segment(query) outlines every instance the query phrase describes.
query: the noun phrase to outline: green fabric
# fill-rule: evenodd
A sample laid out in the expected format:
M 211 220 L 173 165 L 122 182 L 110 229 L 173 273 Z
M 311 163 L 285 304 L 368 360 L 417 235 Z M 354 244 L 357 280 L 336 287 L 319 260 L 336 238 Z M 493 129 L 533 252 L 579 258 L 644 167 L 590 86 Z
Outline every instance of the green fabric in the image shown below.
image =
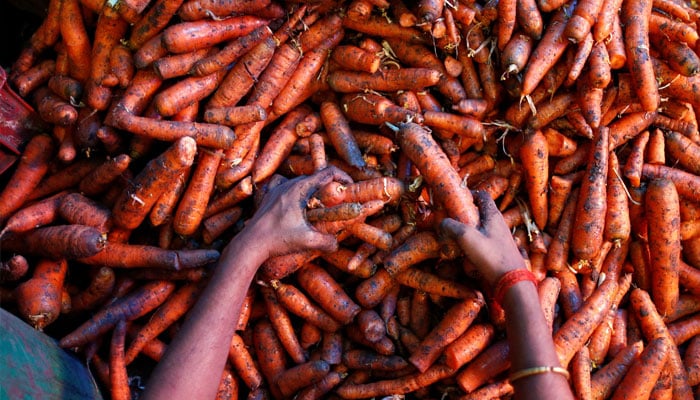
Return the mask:
M 44 334 L 35 330 L 27 324 L 8 312 L 0 308 L 0 399 L 60 399 L 64 400 L 75 399 L 102 399 L 100 392 L 84 364 L 76 357 L 58 346 L 55 340 Z

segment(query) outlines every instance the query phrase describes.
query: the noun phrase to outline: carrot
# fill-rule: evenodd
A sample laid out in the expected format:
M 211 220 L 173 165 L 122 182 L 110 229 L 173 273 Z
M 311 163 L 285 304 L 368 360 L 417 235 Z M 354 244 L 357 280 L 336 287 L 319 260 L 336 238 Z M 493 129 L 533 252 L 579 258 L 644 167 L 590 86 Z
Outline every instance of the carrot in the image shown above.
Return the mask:
M 648 185 L 644 200 L 646 216 L 649 222 L 649 249 L 651 257 L 651 268 L 652 287 L 651 294 L 658 311 L 663 315 L 671 313 L 678 299 L 679 290 L 678 283 L 678 273 L 681 249 L 680 238 L 678 230 L 680 222 L 679 203 L 677 191 L 672 182 L 668 180 L 654 179 Z
M 115 302 L 106 306 L 96 313 L 87 321 L 73 331 L 61 338 L 59 345 L 64 348 L 72 348 L 86 344 L 111 329 L 121 320 L 130 321 L 144 315 L 158 307 L 172 292 L 175 288 L 175 283 L 166 281 L 152 281 L 143 285 L 137 289 L 120 298 Z
M 631 150 L 623 170 L 625 176 L 633 187 L 639 187 L 641 183 L 642 167 L 644 163 L 644 153 L 650 136 L 649 132 L 645 130 L 633 139 L 631 145 Z
M 669 334 L 673 341 L 677 345 L 681 345 L 696 336 L 700 330 L 700 321 L 698 317 L 694 315 L 678 321 L 675 321 L 667 325 Z
M 26 275 L 29 269 L 29 265 L 27 259 L 23 256 L 18 254 L 14 255 L 5 261 L 0 263 L 0 281 L 5 282 L 9 282 L 16 281 L 20 279 L 25 275 Z
M 656 12 L 652 12 L 648 18 L 649 30 L 649 34 L 654 35 L 662 35 L 672 40 L 687 43 L 690 47 L 695 47 L 698 37 L 698 32 L 689 25 L 681 21 L 677 21 L 673 19 Z
M 124 353 L 126 330 L 127 321 L 121 318 L 116 324 L 115 328 L 112 333 L 110 344 L 109 361 L 109 369 L 110 391 L 112 398 L 116 400 L 127 400 L 131 398 L 131 395 L 129 386 Z
M 70 70 L 70 76 L 83 83 L 89 78 L 91 65 L 91 47 L 90 42 L 78 0 L 61 1 L 60 12 L 60 31 L 67 54 L 72 66 Z
M 571 247 L 574 255 L 578 261 L 577 269 L 585 268 L 599 252 L 602 244 L 606 210 L 606 179 L 608 168 L 608 158 L 609 128 L 601 127 L 598 131 L 592 147 L 589 154 L 587 168 L 581 184 L 581 188 L 578 199 L 572 235 Z
M 263 296 L 268 317 L 283 347 L 295 363 L 300 364 L 307 361 L 307 356 L 304 350 L 298 340 L 290 318 L 285 309 L 281 306 L 277 300 L 274 289 L 270 287 L 262 286 L 260 289 Z
M 670 335 L 668 329 L 657 310 L 648 292 L 638 288 L 631 291 L 629 300 L 631 308 L 645 338 L 649 341 L 653 340 L 657 338 L 662 338 L 672 343 L 673 339 Z M 676 347 L 670 345 L 668 357 L 668 367 L 670 368 L 673 382 L 673 387 L 674 397 L 681 398 L 692 398 L 692 393 L 687 381 L 687 375 Z
M 75 107 L 58 96 L 52 93 L 48 87 L 43 86 L 34 91 L 34 96 L 37 106 L 37 110 L 41 118 L 46 121 L 55 125 L 68 126 L 74 124 L 78 118 L 78 112 Z
M 448 279 L 442 278 L 432 273 L 421 270 L 417 268 L 410 268 L 395 275 L 395 280 L 402 285 L 423 291 L 427 293 L 447 297 L 465 299 L 473 297 L 475 293 L 473 290 L 459 283 Z
M 455 371 L 450 368 L 440 364 L 436 364 L 423 373 L 415 373 L 399 378 L 384 380 L 361 384 L 349 382 L 344 383 L 336 389 L 336 393 L 342 397 L 348 399 L 355 399 L 410 393 L 418 390 L 453 375 Z
M 478 213 L 472 199 L 471 193 L 462 186 L 458 175 L 443 152 L 425 129 L 414 123 L 405 123 L 400 126 L 398 137 L 402 148 L 425 177 L 426 181 L 433 188 L 435 196 L 446 209 L 450 215 L 463 222 L 474 225 L 478 223 Z M 432 164 L 429 168 L 427 163 Z
M 299 105 L 312 95 L 315 91 L 315 85 L 321 81 L 323 85 L 327 82 L 326 78 L 323 74 L 327 73 L 325 66 L 330 50 L 338 44 L 343 38 L 343 31 L 337 31 L 319 44 L 309 52 L 304 55 L 295 69 L 272 103 L 272 114 L 278 116 L 282 115 Z
M 87 196 L 94 196 L 103 193 L 130 165 L 131 159 L 127 154 L 120 154 L 112 158 L 109 158 L 90 172 L 79 182 L 78 190 Z
M 235 206 L 203 219 L 202 224 L 202 238 L 205 243 L 210 244 L 214 242 L 218 238 L 226 231 L 235 225 L 243 214 L 243 208 Z
M 524 169 L 524 173 L 526 186 L 529 196 L 531 208 L 535 222 L 540 229 L 544 229 L 547 221 L 547 214 L 548 210 L 547 201 L 547 185 L 549 172 L 548 161 L 548 148 L 546 138 L 541 130 L 537 130 L 526 136 L 525 141 L 522 145 L 519 153 Z
M 305 387 L 318 381 L 330 372 L 330 366 L 325 360 L 315 360 L 299 364 L 280 373 L 277 377 L 275 383 L 284 397 L 288 397 Z
M 68 102 L 77 103 L 82 96 L 83 92 L 83 85 L 78 81 L 66 75 L 53 75 L 48 80 L 47 85 L 52 92 Z
M 117 45 L 112 48 L 109 58 L 110 68 L 111 74 L 115 76 L 118 82 L 117 85 L 121 88 L 127 87 L 135 73 L 134 56 L 130 50 L 125 45 Z
M 293 286 L 274 280 L 270 283 L 275 290 L 279 301 L 287 310 L 294 314 L 315 325 L 324 331 L 331 332 L 335 331 L 340 328 L 340 323 L 335 320 L 325 311 L 315 304 L 310 301 L 303 293 Z
M 261 320 L 253 327 L 253 341 L 254 351 L 259 365 L 259 369 L 266 381 L 271 383 L 269 388 L 275 397 L 280 397 L 278 385 L 271 384 L 276 381 L 280 374 L 287 370 L 283 347 L 277 338 L 274 330 L 270 322 L 266 320 Z
M 67 192 L 61 192 L 23 207 L 9 217 L 2 231 L 0 232 L 0 236 L 7 232 L 12 232 L 19 233 L 26 232 L 38 227 L 50 224 L 56 220 L 58 208 L 62 198 Z
M 700 155 L 700 145 L 699 145 L 686 136 L 676 131 L 668 131 L 664 133 L 665 141 L 665 148 L 673 161 L 678 163 L 683 169 L 696 175 L 700 174 L 700 169 L 693 160 L 697 160 Z
M 565 84 L 566 86 L 570 86 L 575 83 L 584 70 L 584 66 L 589 63 L 590 56 L 592 52 L 594 41 L 591 33 L 589 31 L 583 38 L 579 40 L 577 48 L 572 61 L 572 65 L 567 77 Z M 571 23 L 571 18 L 568 23 Z
M 128 27 L 127 21 L 123 20 L 115 9 L 107 4 L 100 11 L 94 33 L 92 52 L 90 56 L 91 62 L 89 70 L 89 76 L 85 84 L 84 102 L 91 108 L 97 110 L 106 110 L 110 104 L 112 92 L 110 88 L 105 84 L 108 77 L 111 73 L 110 56 L 112 49 L 119 44 L 119 40 L 125 35 Z
M 700 339 L 696 338 L 692 338 L 690 342 L 686 349 L 683 360 L 685 366 L 688 373 L 688 381 L 691 386 L 696 386 L 700 378 L 700 366 L 698 357 L 700 356 L 700 351 L 698 346 L 700 346 Z
M 649 30 L 652 7 L 652 1 L 643 1 L 632 4 L 623 2 L 620 17 L 625 33 L 625 47 L 629 61 L 630 71 L 632 75 L 636 93 L 645 111 L 656 111 L 659 105 L 659 93 L 649 53 Z
M 364 72 L 372 74 L 376 72 L 379 68 L 381 63 L 381 58 L 376 54 L 354 45 L 338 45 L 333 50 L 330 56 L 332 60 L 345 69 L 352 71 Z
M 484 350 L 489 343 L 491 343 L 494 337 L 494 328 L 492 325 L 483 323 L 472 324 L 460 337 L 445 347 L 444 352 L 446 358 L 445 362 L 447 366 L 456 370 L 468 363 Z
M 344 352 L 342 356 L 343 364 L 351 369 L 369 369 L 379 371 L 397 371 L 408 368 L 410 365 L 403 357 L 396 355 L 382 355 L 369 350 L 359 349 L 351 349 Z
M 319 134 L 313 132 L 308 138 L 310 149 L 309 153 L 312 159 L 313 165 L 315 171 L 319 171 L 327 167 L 328 163 L 326 154 L 324 137 Z
M 396 104 L 387 98 L 381 95 L 373 93 L 365 93 L 361 94 L 346 94 L 341 97 L 340 104 L 347 119 L 359 123 L 373 125 L 382 125 L 384 122 L 397 123 L 411 117 L 415 121 L 422 122 L 423 118 L 421 114 L 404 108 Z
M 668 42 L 665 37 L 650 35 L 650 41 L 654 48 L 658 49 L 659 57 L 665 61 L 672 70 L 682 75 L 690 77 L 696 75 L 700 70 L 700 59 L 692 48 L 685 43 L 677 42 Z
M 378 91 L 391 92 L 401 90 L 421 90 L 427 87 L 434 86 L 440 80 L 440 72 L 429 68 L 402 68 L 400 69 L 389 69 L 374 73 L 339 70 L 332 72 L 328 75 L 328 82 L 330 86 L 334 91 L 342 93 L 351 93 L 371 90 Z
M 508 359 L 509 351 L 509 346 L 507 340 L 499 340 L 484 350 L 465 367 L 461 369 L 456 378 L 457 383 L 463 391 L 470 393 L 500 373 L 506 370 L 510 367 L 510 360 Z
M 668 349 L 670 345 L 665 338 L 659 337 L 650 341 L 640 355 L 638 359 L 631 364 L 627 373 L 617 387 L 612 396 L 613 399 L 634 398 L 638 398 L 635 396 L 649 396 L 665 364 L 669 352 Z
M 366 165 L 356 141 L 354 139 L 347 120 L 344 116 L 340 107 L 337 103 L 325 102 L 321 106 L 321 110 L 320 114 L 329 137 L 331 143 L 342 159 L 351 165 L 360 168 Z
M 560 362 L 563 366 L 567 366 L 578 349 L 580 349 L 596 327 L 602 320 L 606 313 L 604 313 L 609 307 L 618 288 L 617 282 L 608 279 L 603 282 L 583 304 L 580 309 L 571 316 L 554 335 L 553 339 Z
M 341 369 L 337 370 L 332 370 L 323 378 L 315 383 L 308 386 L 297 393 L 296 398 L 300 400 L 306 400 L 319 399 L 329 392 L 346 378 L 348 372 L 344 372 Z
M 547 72 L 559 59 L 563 54 L 568 44 L 564 34 L 568 19 L 571 12 L 571 4 L 567 7 L 562 7 L 553 15 L 551 20 L 541 39 L 533 51 L 523 78 L 520 96 L 523 98 L 533 93 L 535 89 Z
M 636 342 L 631 343 L 623 349 L 609 362 L 603 366 L 597 371 L 592 374 L 591 378 L 592 398 L 596 400 L 604 399 L 609 397 L 624 377 L 631 365 L 639 356 L 642 353 L 644 346 L 640 340 Z
M 174 177 L 181 169 L 191 165 L 194 159 L 196 147 L 194 139 L 187 137 L 183 137 L 173 144 L 170 148 L 147 164 L 144 168 L 134 179 L 134 191 L 124 191 L 112 209 L 114 220 L 116 225 L 123 228 L 132 229 L 140 225 L 161 193 L 163 193 Z
M 342 288 L 328 272 L 312 263 L 307 263 L 303 268 L 296 272 L 296 277 L 299 284 L 309 295 L 313 299 L 334 319 L 344 324 L 348 324 L 362 310 L 345 292 Z
M 441 320 L 421 342 L 418 348 L 412 352 L 409 361 L 423 373 L 436 361 L 438 357 L 448 345 L 452 343 L 467 330 L 478 314 L 480 309 L 484 304 L 483 298 L 475 297 L 457 303 L 449 309 Z
M 192 249 L 170 250 L 154 246 L 123 243 L 109 241 L 105 246 L 109 250 L 80 258 L 79 262 L 90 265 L 104 265 L 116 268 L 133 268 L 148 267 L 174 270 L 189 269 L 206 265 L 217 260 L 219 255 L 218 251 L 211 249 Z
M 66 193 L 61 199 L 57 212 L 63 219 L 73 224 L 89 226 L 96 228 L 103 233 L 107 233 L 112 226 L 111 213 L 109 209 L 101 205 L 95 201 L 78 193 Z
M 183 53 L 203 48 L 207 48 L 222 42 L 247 35 L 268 22 L 264 19 L 249 15 L 242 16 L 235 16 L 221 20 L 209 21 L 204 20 L 181 22 L 167 27 L 163 32 L 162 41 L 164 46 L 169 52 L 176 53 Z
M 16 289 L 17 305 L 20 315 L 36 329 L 41 331 L 58 318 L 61 312 L 61 295 L 67 271 L 68 265 L 65 259 L 54 261 L 42 258 L 37 263 L 30 279 L 20 284 Z
M 424 110 L 423 115 L 425 120 L 424 124 L 430 127 L 439 129 L 457 134 L 462 138 L 467 139 L 483 139 L 485 136 L 485 129 L 481 122 L 476 118 L 470 116 L 454 114 L 440 111 Z
M 228 358 L 236 372 L 249 389 L 254 390 L 258 388 L 263 383 L 263 379 L 262 375 L 254 361 L 252 356 L 249 351 L 247 346 L 240 335 L 234 333 L 231 343 Z
M 193 172 L 186 189 L 182 195 L 173 219 L 173 230 L 177 233 L 185 236 L 194 234 L 202 221 L 207 203 L 214 188 L 214 182 L 218 166 L 223 153 L 221 150 L 215 151 L 208 151 L 204 149 L 200 151 L 197 166 Z
M 604 240 L 613 242 L 618 243 L 630 237 L 631 227 L 627 194 L 624 185 L 620 171 L 617 157 L 615 152 L 610 152 L 607 179 L 607 199 L 606 218 L 604 232 Z
M 113 269 L 106 267 L 101 267 L 96 272 L 92 278 L 88 287 L 82 291 L 72 296 L 71 299 L 72 307 L 74 312 L 84 311 L 93 309 L 97 306 L 104 302 L 112 291 L 115 285 L 115 275 Z
M 175 291 L 153 314 L 149 320 L 138 332 L 131 342 L 125 354 L 125 359 L 127 364 L 131 363 L 141 351 L 146 344 L 166 330 L 170 326 L 181 318 L 192 306 L 197 299 L 201 289 L 201 285 L 192 282 L 186 284 Z
M 127 43 L 130 48 L 134 49 L 138 49 L 147 41 L 162 31 L 177 12 L 184 0 L 161 0 L 154 3 L 145 14 L 141 15 L 137 22 L 132 26 L 130 35 Z
M 590 375 L 591 369 L 591 361 L 589 355 L 588 347 L 584 346 L 577 352 L 572 360 L 571 372 L 572 372 L 571 378 L 572 382 L 573 392 L 576 394 L 577 398 L 584 399 L 590 399 L 591 397 Z
M 202 19 L 208 17 L 225 17 L 229 15 L 238 13 L 243 14 L 253 14 L 270 5 L 270 1 L 253 1 L 249 0 L 245 1 L 224 1 L 198 0 L 189 0 L 184 2 L 178 11 L 178 16 L 186 21 Z
M 44 84 L 47 84 L 55 74 L 55 60 L 45 60 L 28 69 L 28 70 L 18 75 L 13 81 L 18 94 L 23 97 L 27 97 L 32 92 Z
M 581 42 L 586 35 L 591 32 L 591 29 L 594 25 L 603 5 L 603 0 L 596 0 L 592 1 L 584 1 L 577 4 L 573 11 L 573 14 L 567 23 L 565 33 L 569 39 L 575 43 Z
M 90 256 L 100 252 L 104 247 L 105 239 L 99 230 L 88 226 L 80 225 L 53 225 L 38 228 L 23 234 L 6 234 L 2 241 L 3 248 L 9 251 L 14 251 L 29 255 L 36 255 L 55 260 L 65 258 L 72 259 Z

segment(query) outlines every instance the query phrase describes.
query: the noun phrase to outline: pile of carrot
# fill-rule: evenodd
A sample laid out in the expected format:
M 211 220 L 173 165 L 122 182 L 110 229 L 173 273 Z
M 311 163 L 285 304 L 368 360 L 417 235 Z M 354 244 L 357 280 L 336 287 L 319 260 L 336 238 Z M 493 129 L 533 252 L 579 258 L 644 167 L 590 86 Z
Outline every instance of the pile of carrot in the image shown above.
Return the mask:
M 302 252 L 267 259 L 248 291 L 219 391 L 219 398 L 368 398 L 410 394 L 414 398 L 505 399 L 514 392 L 507 378 L 510 365 L 503 315 L 455 243 L 442 235 L 437 226 L 446 215 L 473 226 L 480 224 L 471 190 L 486 190 L 498 205 L 528 266 L 539 280 L 540 299 L 562 365 L 571 371 L 571 388 L 580 399 L 657 398 L 700 398 L 700 140 L 697 117 L 700 107 L 699 11 L 683 0 L 459 0 L 233 1 L 193 0 L 50 0 L 45 19 L 9 70 L 10 84 L 52 129 L 29 140 L 18 163 L 2 177 L 0 196 L 0 304 L 84 358 L 111 398 L 130 398 L 137 364 L 156 364 L 205 285 L 222 249 L 254 212 L 267 183 L 277 174 L 290 178 L 336 165 L 353 177 L 353 184 L 331 183 L 312 196 L 307 214 L 315 228 L 336 235 L 340 245 L 336 253 Z

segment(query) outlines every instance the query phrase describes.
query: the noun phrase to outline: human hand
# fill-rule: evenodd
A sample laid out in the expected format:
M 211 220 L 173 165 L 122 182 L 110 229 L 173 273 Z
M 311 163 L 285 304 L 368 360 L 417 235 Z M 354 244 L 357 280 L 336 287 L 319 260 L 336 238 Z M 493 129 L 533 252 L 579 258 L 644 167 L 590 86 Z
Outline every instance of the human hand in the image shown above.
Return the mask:
M 299 177 L 282 182 L 275 177 L 272 181 L 276 183 L 270 186 L 255 214 L 247 223 L 245 229 L 258 241 L 264 245 L 269 257 L 280 255 L 303 250 L 313 250 L 332 251 L 337 248 L 337 242 L 334 236 L 317 231 L 309 224 L 305 216 L 308 201 L 312 194 L 321 187 L 329 182 L 336 181 L 346 184 L 351 183 L 352 179 L 347 174 L 335 167 L 328 167 L 308 177 Z
M 475 203 L 479 207 L 481 223 L 479 227 L 472 227 L 450 218 L 445 218 L 441 224 L 442 230 L 449 236 L 456 240 L 468 260 L 477 267 L 488 285 L 492 288 L 501 276 L 512 269 L 525 268 L 524 261 L 500 212 L 491 198 L 485 191 L 479 191 L 474 194 Z

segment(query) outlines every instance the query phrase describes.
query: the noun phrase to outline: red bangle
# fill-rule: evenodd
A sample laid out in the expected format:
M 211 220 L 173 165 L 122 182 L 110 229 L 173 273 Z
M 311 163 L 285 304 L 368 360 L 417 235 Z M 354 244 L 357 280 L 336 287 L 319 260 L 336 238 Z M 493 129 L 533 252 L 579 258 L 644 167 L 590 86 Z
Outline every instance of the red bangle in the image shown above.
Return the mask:
M 503 299 L 507 291 L 515 284 L 522 281 L 531 281 L 537 288 L 538 281 L 532 272 L 525 268 L 521 268 L 507 271 L 498 281 L 494 288 L 493 293 L 494 302 L 500 306 L 502 305 Z

